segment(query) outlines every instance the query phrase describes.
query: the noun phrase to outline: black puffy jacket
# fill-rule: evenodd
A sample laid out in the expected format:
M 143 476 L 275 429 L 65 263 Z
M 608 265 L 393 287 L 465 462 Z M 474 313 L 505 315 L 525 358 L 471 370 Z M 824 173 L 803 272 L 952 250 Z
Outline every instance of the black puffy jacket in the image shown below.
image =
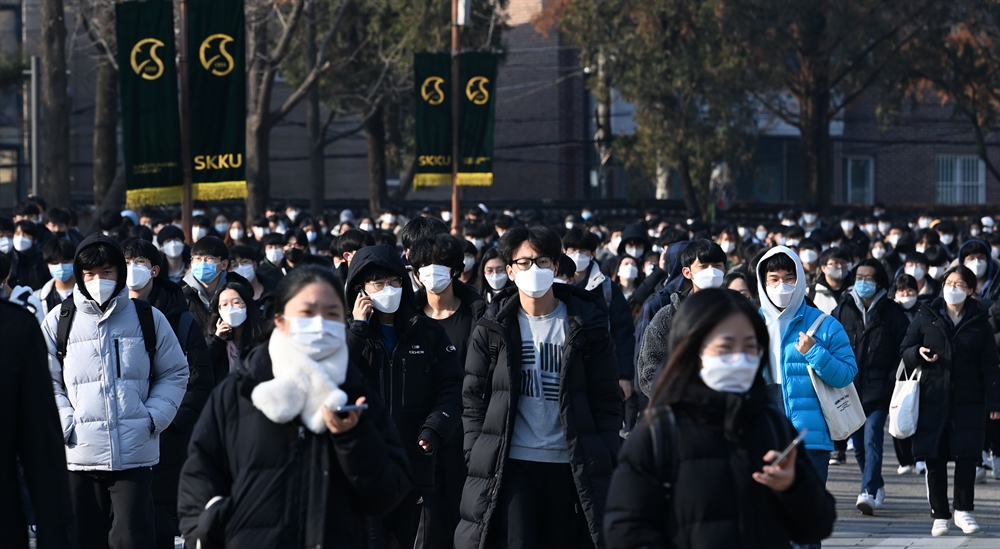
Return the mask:
M 612 481 L 605 520 L 609 548 L 654 548 L 789 547 L 789 539 L 801 543 L 815 543 L 831 534 L 836 515 L 835 503 L 812 465 L 803 445 L 798 446 L 795 483 L 785 492 L 776 492 L 752 479 L 752 473 L 762 470 L 764 455 L 770 450 L 782 450 L 796 436 L 790 421 L 774 407 L 768 406 L 762 378 L 752 391 L 753 401 L 741 395 L 718 393 L 698 384 L 691 384 L 682 400 L 673 406 L 676 420 L 672 435 L 669 421 L 662 412 L 658 424 L 647 420 L 638 424 L 625 443 Z M 726 435 L 726 425 L 739 423 L 731 435 Z
M 567 441 L 570 462 L 580 501 L 586 516 L 591 537 L 596 547 L 604 547 L 601 524 L 608 487 L 619 448 L 619 430 L 621 426 L 619 372 L 602 297 L 570 285 L 553 285 L 554 297 L 566 304 L 569 320 L 559 389 L 560 419 Z M 521 339 L 518 318 L 520 299 L 516 289 L 510 288 L 499 294 L 473 333 L 468 354 L 463 392 L 466 459 L 469 467 L 460 509 L 461 521 L 455 535 L 457 548 L 480 548 L 486 545 L 509 451 L 517 410 L 518 391 L 511 389 L 520 387 Z
M 913 438 L 913 455 L 918 460 L 935 459 L 938 453 L 946 427 L 950 427 L 949 448 L 951 458 L 980 457 L 985 434 L 986 411 L 1000 411 L 1000 360 L 985 308 L 977 301 L 971 298 L 966 301 L 962 318 L 956 327 L 944 311 L 946 305 L 941 297 L 929 304 L 922 304 L 910 325 L 901 348 L 903 359 L 908 372 L 921 368 L 919 413 L 917 431 Z M 928 347 L 940 357 L 935 363 L 928 363 L 919 354 L 919 347 Z
M 382 515 L 395 507 L 410 490 L 406 458 L 397 433 L 382 402 L 354 366 L 349 367 L 346 381 L 339 387 L 347 393 L 349 403 L 365 395 L 369 406 L 354 429 L 341 435 L 316 434 L 304 427 L 298 418 L 285 424 L 274 423 L 255 407 L 250 397 L 256 385 L 274 378 L 267 343 L 257 347 L 213 393 L 197 423 L 180 480 L 178 508 L 187 549 L 218 547 L 261 547 L 360 548 L 369 547 L 365 515 Z M 206 505 L 218 495 L 222 497 L 206 510 Z
M 866 414 L 876 410 L 888 410 L 895 382 L 894 378 L 900 362 L 900 346 L 906 334 L 909 322 L 902 308 L 885 294 L 878 296 L 870 309 L 863 314 L 856 301 L 854 291 L 850 290 L 843 297 L 831 315 L 841 323 L 851 342 L 858 368 L 854 383 Z

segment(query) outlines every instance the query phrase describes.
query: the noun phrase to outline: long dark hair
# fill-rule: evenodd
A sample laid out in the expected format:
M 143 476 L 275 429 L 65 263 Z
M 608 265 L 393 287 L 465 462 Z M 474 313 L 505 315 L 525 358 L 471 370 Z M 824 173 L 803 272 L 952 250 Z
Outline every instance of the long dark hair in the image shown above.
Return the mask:
M 238 282 L 228 282 L 218 290 L 210 305 L 210 315 L 208 323 L 204 328 L 207 335 L 216 335 L 216 325 L 221 317 L 219 310 L 220 295 L 226 290 L 235 290 L 247 306 L 247 318 L 240 326 L 232 328 L 233 341 L 237 348 L 241 349 L 248 346 L 260 335 L 261 329 L 260 312 L 253 298 L 253 290 L 245 284 Z
M 706 337 L 719 323 L 733 314 L 744 314 L 753 326 L 759 348 L 763 351 L 759 371 L 763 372 L 769 362 L 769 338 L 766 324 L 753 303 L 737 293 L 726 289 L 706 289 L 691 294 L 682 303 L 672 320 L 668 343 L 669 357 L 663 372 L 657 379 L 649 404 L 650 408 L 678 403 L 691 383 L 700 383 L 699 372 L 701 361 L 699 356 Z M 763 379 L 759 372 L 755 384 L 762 383 Z

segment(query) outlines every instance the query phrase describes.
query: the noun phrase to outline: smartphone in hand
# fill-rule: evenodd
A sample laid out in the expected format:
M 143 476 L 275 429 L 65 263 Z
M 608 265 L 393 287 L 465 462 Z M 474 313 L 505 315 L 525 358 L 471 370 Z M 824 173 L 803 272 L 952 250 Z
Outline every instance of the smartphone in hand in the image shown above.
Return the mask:
M 784 462 L 795 447 L 804 440 L 805 436 L 808 432 L 808 429 L 802 429 L 795 438 L 774 460 L 767 464 L 773 466 L 779 465 Z

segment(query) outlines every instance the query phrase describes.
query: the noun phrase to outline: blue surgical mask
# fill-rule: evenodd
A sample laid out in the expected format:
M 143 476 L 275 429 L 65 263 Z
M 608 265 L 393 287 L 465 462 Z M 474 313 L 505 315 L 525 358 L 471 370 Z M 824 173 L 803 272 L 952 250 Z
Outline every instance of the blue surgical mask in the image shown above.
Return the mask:
M 62 282 L 68 281 L 74 274 L 73 263 L 64 263 L 60 264 L 51 264 L 48 266 L 52 277 Z
M 212 282 L 217 277 L 217 264 L 203 261 L 198 263 L 194 263 L 192 266 L 192 275 L 200 282 L 206 285 Z
M 867 280 L 857 281 L 854 287 L 855 292 L 863 299 L 869 299 L 875 295 L 877 288 L 875 283 Z

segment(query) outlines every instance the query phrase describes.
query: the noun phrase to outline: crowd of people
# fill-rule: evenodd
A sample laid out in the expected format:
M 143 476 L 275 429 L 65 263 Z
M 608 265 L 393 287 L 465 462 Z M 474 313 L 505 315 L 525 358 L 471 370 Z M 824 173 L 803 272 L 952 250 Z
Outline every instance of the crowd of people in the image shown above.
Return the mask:
M 844 466 L 851 447 L 860 471 L 856 508 L 868 516 L 894 504 L 882 478 L 884 434 L 896 380 L 919 378 L 919 421 L 913 437 L 893 440 L 899 474 L 925 474 L 933 536 L 980 531 L 973 514 L 975 485 L 1000 475 L 1000 216 L 960 219 L 930 214 L 893 215 L 883 206 L 824 217 L 816 207 L 712 224 L 649 212 L 629 218 L 589 208 L 559 219 L 540 211 L 469 209 L 453 230 L 450 210 L 310 215 L 295 204 L 270 205 L 264 217 L 246 220 L 222 206 L 196 203 L 190 232 L 182 230 L 179 212 L 161 207 L 101 214 L 92 235 L 80 232 L 75 213 L 32 197 L 0 220 L 0 375 L 3 469 L 0 535 L 5 545 L 49 547 L 173 547 L 180 536 L 186 547 L 342 547 L 347 548 L 720 547 L 737 538 L 749 546 L 817 547 L 832 531 L 837 508 L 826 486 L 830 466 Z M 824 413 L 816 384 L 857 390 L 865 422 L 851 435 L 836 435 Z M 947 496 L 949 461 L 954 463 L 954 498 Z

